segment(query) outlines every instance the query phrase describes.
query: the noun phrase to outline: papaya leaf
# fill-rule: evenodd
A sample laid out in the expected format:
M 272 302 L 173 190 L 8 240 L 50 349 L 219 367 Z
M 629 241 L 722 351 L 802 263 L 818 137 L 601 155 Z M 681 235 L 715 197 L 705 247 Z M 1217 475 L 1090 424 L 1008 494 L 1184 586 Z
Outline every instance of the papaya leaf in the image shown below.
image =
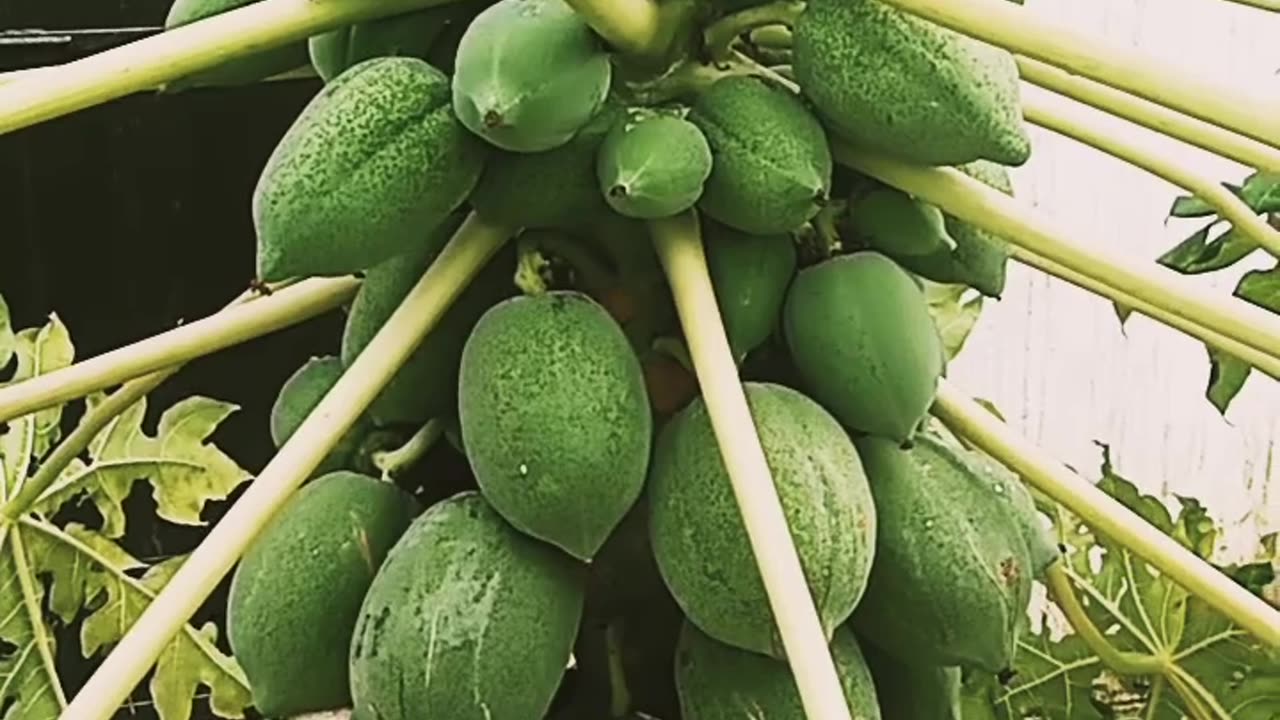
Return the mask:
M 13 356 L 16 344 L 16 338 L 13 330 L 8 306 L 2 295 L 0 295 L 0 369 L 6 368 Z
M 966 340 L 978 321 L 983 305 L 983 297 L 966 286 L 935 283 L 922 279 L 930 311 L 943 342 L 943 346 L 949 360 L 955 358 L 963 348 Z
M 1280 212 L 1280 173 L 1276 172 L 1258 171 L 1246 178 L 1241 192 L 1241 196 L 1250 208 L 1259 213 L 1269 213 Z
M 1216 209 L 1205 201 L 1196 196 L 1185 195 L 1177 197 L 1168 212 L 1168 217 L 1185 218 L 1192 218 L 1212 216 L 1217 214 Z
M 1231 266 L 1254 252 L 1259 247 L 1243 234 L 1233 229 L 1227 229 L 1209 241 L 1209 234 L 1214 224 L 1210 224 L 1193 234 L 1157 259 L 1158 263 L 1183 274 L 1199 274 L 1211 272 Z
M 147 405 L 144 398 L 113 420 L 90 444 L 88 463 L 78 459 L 69 465 L 36 504 L 36 510 L 48 515 L 72 498 L 86 497 L 93 502 L 103 519 L 102 534 L 110 539 L 123 536 L 125 520 L 122 504 L 136 481 L 145 478 L 151 483 L 159 517 L 177 524 L 204 525 L 201 514 L 207 502 L 225 499 L 238 486 L 250 478 L 250 474 L 215 446 L 205 442 L 221 422 L 238 409 L 233 405 L 204 397 L 196 396 L 185 399 L 166 410 L 160 418 L 155 436 L 150 436 L 141 428 Z
M 9 497 L 26 476 L 33 462 L 44 456 L 60 437 L 61 406 L 55 406 L 19 417 L 8 422 L 6 432 L 0 438 L 0 462 L 4 467 L 4 477 L 0 487 L 0 499 Z M 25 329 L 15 334 L 14 353 L 17 358 L 16 368 L 10 382 L 20 382 L 70 365 L 74 358 L 74 349 L 67 329 L 54 314 L 43 327 Z
M 1222 415 L 1225 415 L 1231 402 L 1243 387 L 1253 368 L 1237 358 L 1206 345 L 1211 364 L 1208 386 L 1206 390 L 1206 397 Z
M 11 526 L 0 524 L 0 718 L 7 720 L 53 720 L 59 717 L 67 701 L 54 664 L 56 653 L 54 637 L 42 611 L 44 591 L 42 585 L 32 576 L 18 530 Z
M 1256 270 L 1245 273 L 1240 280 L 1234 292 L 1235 296 L 1276 313 L 1280 313 L 1280 264 L 1268 270 Z

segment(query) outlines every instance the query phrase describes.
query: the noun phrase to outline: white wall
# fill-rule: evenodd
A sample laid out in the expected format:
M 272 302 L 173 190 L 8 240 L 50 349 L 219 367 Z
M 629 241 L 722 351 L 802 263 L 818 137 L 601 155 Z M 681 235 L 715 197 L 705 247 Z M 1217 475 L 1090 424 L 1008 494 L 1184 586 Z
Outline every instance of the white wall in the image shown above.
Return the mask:
M 1094 440 L 1110 443 L 1117 470 L 1150 493 L 1192 495 L 1204 502 L 1213 516 L 1228 527 L 1224 550 L 1229 557 L 1252 553 L 1258 534 L 1280 530 L 1280 462 L 1271 462 L 1280 438 L 1280 385 L 1256 372 L 1223 418 L 1204 397 L 1209 367 L 1203 345 L 1144 317 L 1133 315 L 1122 332 L 1109 302 L 1023 266 L 1012 266 L 1007 294 L 1000 303 L 989 303 L 968 344 L 951 369 L 951 379 L 974 395 L 994 401 L 1017 429 L 1093 479 L 1101 460 Z M 1258 92 L 1280 97 L 1280 16 L 1218 0 L 1028 0 L 1027 9 L 1072 25 L 1109 42 L 1135 47 L 1175 63 L 1197 63 L 1202 70 L 1251 84 Z M 1034 127 L 1034 158 L 1014 175 L 1019 196 L 1083 243 L 1096 243 L 1148 262 L 1199 227 L 1200 222 L 1163 219 L 1179 189 L 1101 153 Z M 1170 148 L 1221 180 L 1239 181 L 1247 170 L 1169 140 Z M 1259 253 L 1235 267 L 1200 280 L 1228 295 L 1243 271 L 1272 265 L 1267 256 Z M 1120 132 L 1147 132 L 1119 122 Z

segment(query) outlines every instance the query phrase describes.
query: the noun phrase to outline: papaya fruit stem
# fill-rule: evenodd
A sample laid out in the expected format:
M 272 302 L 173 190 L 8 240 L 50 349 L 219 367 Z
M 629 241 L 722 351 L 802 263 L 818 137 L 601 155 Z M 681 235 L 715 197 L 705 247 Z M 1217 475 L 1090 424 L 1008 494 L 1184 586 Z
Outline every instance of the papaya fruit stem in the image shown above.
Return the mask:
M 940 384 L 932 411 L 955 435 L 966 439 L 1073 513 L 1096 531 L 1113 539 L 1266 644 L 1280 648 L 1280 613 L 1170 537 L 1143 520 L 1106 493 L 1070 470 L 1014 431 L 945 379 Z
M 1074 630 L 1101 661 L 1113 671 L 1123 675 L 1156 675 L 1162 673 L 1166 663 L 1158 657 L 1143 653 L 1123 651 L 1115 647 L 1089 617 L 1075 590 L 1063 561 L 1059 559 L 1046 569 L 1044 578 L 1050 594 Z
M 296 324 L 334 309 L 354 295 L 361 281 L 353 278 L 311 278 L 248 303 L 239 304 L 199 320 L 44 375 L 40 375 L 0 389 L 0 422 L 72 400 L 96 391 L 176 365 Z
M 1238 350 L 1241 345 L 1271 358 L 1280 358 L 1280 318 L 1263 308 L 1234 297 L 1223 297 L 1172 270 L 1146 262 L 1136 262 L 1101 248 L 1077 245 L 1017 200 L 954 169 L 914 165 L 833 139 L 832 148 L 836 161 L 915 196 L 942 209 L 946 213 L 1003 237 L 1012 246 L 1025 250 L 1090 281 L 1094 289 L 1105 288 L 1107 297 L 1123 295 L 1147 307 L 1155 320 L 1177 316 L 1178 320 L 1168 324 L 1185 330 L 1206 342 L 1223 336 Z M 1222 348 L 1232 354 L 1233 348 Z
M 1177 156 L 1141 140 L 1136 135 L 1118 133 L 1102 118 L 1075 102 L 1051 91 L 1032 87 L 1025 89 L 1022 95 L 1023 114 L 1027 121 L 1090 146 L 1144 170 L 1192 193 L 1212 206 L 1239 231 L 1247 236 L 1274 256 L 1280 257 L 1280 232 L 1270 226 L 1263 216 L 1254 212 L 1240 197 L 1223 186 L 1215 179 L 1200 172 Z
M 816 720 L 850 720 L 851 715 L 800 562 L 747 402 L 717 304 L 706 261 L 697 214 L 691 210 L 675 216 L 648 222 L 650 232 L 668 279 L 715 436 L 801 699 L 806 717 Z
M 62 65 L 48 67 L 0 85 L 0 135 L 135 93 L 155 89 L 175 80 L 212 67 L 246 53 L 281 46 L 344 25 L 443 4 L 452 0 L 391 0 L 376 3 L 359 0 L 263 0 Z
M 669 48 L 671 33 L 669 28 L 664 27 L 664 15 L 656 0 L 565 0 L 608 43 L 627 55 L 651 58 L 665 54 Z
M 1124 92 L 1024 56 L 1015 56 L 1020 75 L 1028 83 L 1066 96 L 1165 135 L 1256 169 L 1280 172 L 1280 150 L 1246 137 Z
M 69 704 L 62 717 L 80 720 L 110 720 L 166 646 L 226 575 L 255 538 L 377 396 L 483 266 L 511 236 L 514 230 L 490 223 L 472 213 L 375 336 L 221 520 L 217 523 L 145 610 Z
M 615 718 L 623 718 L 631 709 L 632 701 L 626 678 L 626 674 L 623 659 L 623 644 L 622 634 L 626 631 L 622 621 L 618 620 L 609 624 L 605 630 L 605 637 L 610 689 L 610 717 Z
M 1207 73 L 1185 63 L 1176 67 L 1140 51 L 1128 49 L 1098 39 L 1085 32 L 1037 14 L 1032 10 L 1003 0 L 970 0 L 962 3 L 949 0 L 884 0 L 887 4 L 1017 54 L 1024 55 L 1241 134 L 1273 147 L 1280 147 L 1280 101 L 1241 84 L 1233 84 L 1221 76 Z
M 748 35 L 749 42 L 759 48 L 774 50 L 791 50 L 793 39 L 791 30 L 787 25 L 779 24 L 769 24 L 754 28 Z
M 729 60 L 733 44 L 743 35 L 757 28 L 768 26 L 791 26 L 803 11 L 807 4 L 802 0 L 775 0 L 775 1 L 742 10 L 725 16 L 708 26 L 704 33 L 704 46 L 708 57 L 714 62 L 725 62 Z
M 371 457 L 373 465 L 381 473 L 383 480 L 390 480 L 401 474 L 421 460 L 435 445 L 438 440 L 444 435 L 445 424 L 440 418 L 434 418 L 421 426 L 403 445 L 398 448 L 374 452 Z

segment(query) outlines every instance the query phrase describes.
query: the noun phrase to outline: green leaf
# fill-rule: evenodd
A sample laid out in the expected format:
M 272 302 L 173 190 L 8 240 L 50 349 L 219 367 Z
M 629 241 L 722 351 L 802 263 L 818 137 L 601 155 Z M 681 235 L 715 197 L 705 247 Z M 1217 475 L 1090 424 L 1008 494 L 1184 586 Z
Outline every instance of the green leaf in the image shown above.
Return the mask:
M 45 455 L 60 436 L 61 405 L 31 413 L 10 421 L 5 432 L 0 438 L 0 460 L 5 470 L 0 487 L 0 499 L 10 497 L 26 477 L 31 464 Z M 69 366 L 74 359 L 74 349 L 67 329 L 54 314 L 44 327 L 25 329 L 16 334 L 14 348 L 18 363 L 10 383 L 19 382 Z
M 206 442 L 221 422 L 238 409 L 234 405 L 195 395 L 184 400 L 164 411 L 154 437 L 147 435 L 141 425 L 147 409 L 145 397 L 105 427 L 89 447 L 89 462 L 72 462 L 36 504 L 36 511 L 49 515 L 71 498 L 88 496 L 103 519 L 102 534 L 109 538 L 121 537 L 126 523 L 122 505 L 136 481 L 144 478 L 151 483 L 159 517 L 174 523 L 195 526 L 206 524 L 200 517 L 207 502 L 225 499 L 237 487 L 250 478 L 250 474 L 215 446 Z
M 1168 213 L 1168 217 L 1187 218 L 1204 217 L 1217 214 L 1216 208 L 1196 196 L 1178 196 L 1175 200 Z
M 1240 195 L 1252 210 L 1259 213 L 1267 213 L 1280 212 L 1280 173 L 1276 172 L 1258 171 L 1246 178 Z
M 1209 381 L 1205 396 L 1224 417 L 1231 402 L 1243 387 L 1252 371 L 1251 366 L 1236 358 L 1206 345 L 1211 364 Z
M 1228 267 L 1245 258 L 1259 247 L 1242 233 L 1229 229 L 1209 240 L 1209 233 L 1214 224 L 1210 224 L 1193 234 L 1157 259 L 1159 264 L 1184 274 L 1199 274 L 1211 272 Z
M 954 359 L 963 348 L 965 342 L 979 319 L 983 304 L 983 297 L 966 286 L 941 284 L 921 279 L 932 317 L 942 339 L 944 348 L 948 359 Z
M 1234 295 L 1275 313 L 1280 313 L 1280 264 L 1269 270 L 1255 270 L 1246 273 L 1238 283 Z
M 9 310 L 4 297 L 0 294 L 0 369 L 6 367 L 11 360 L 15 350 L 16 338 L 12 328 Z
M 0 523 L 0 717 L 27 720 L 52 720 L 58 718 L 66 704 L 66 698 L 60 683 L 54 663 L 56 652 L 53 635 L 41 609 L 44 598 L 43 586 L 36 580 L 27 561 L 27 553 L 17 530 L 11 526 Z

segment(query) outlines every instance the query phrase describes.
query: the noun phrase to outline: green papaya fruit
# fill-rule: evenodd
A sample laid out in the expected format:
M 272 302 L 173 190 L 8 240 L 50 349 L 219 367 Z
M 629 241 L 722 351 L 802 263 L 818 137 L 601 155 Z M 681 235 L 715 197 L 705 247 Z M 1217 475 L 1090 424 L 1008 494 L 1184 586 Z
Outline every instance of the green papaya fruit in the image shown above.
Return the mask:
M 600 190 L 612 209 L 625 216 L 640 219 L 653 219 L 674 216 L 692 207 L 702 194 L 704 184 L 712 170 L 711 151 L 706 138 L 696 125 L 672 114 L 633 109 L 625 120 L 616 124 L 606 137 L 597 154 L 597 175 Z
M 783 312 L 784 334 L 797 370 L 814 397 L 846 426 L 859 432 L 886 437 L 901 443 L 909 443 L 932 404 L 945 364 L 945 353 L 922 290 L 913 278 L 887 257 L 874 252 L 862 251 L 838 256 L 801 270 L 790 286 Z
M 418 720 L 422 718 L 448 718 L 452 720 L 525 720 L 545 717 L 562 679 L 581 620 L 586 568 L 568 556 L 513 529 L 476 493 L 470 490 L 441 501 L 417 518 L 389 553 L 363 601 L 350 650 L 350 684 L 356 716 L 378 720 Z
M 704 402 L 700 396 L 669 421 L 658 437 L 649 479 L 651 540 L 654 556 L 666 584 L 686 615 L 699 629 L 726 644 L 779 658 L 785 657 L 767 597 Z M 778 385 L 745 382 L 743 387 L 819 616 L 828 639 L 836 626 L 845 621 L 860 600 L 874 557 L 876 519 L 870 492 L 855 448 L 837 421 L 819 405 L 795 390 Z
M 228 641 L 251 686 L 255 707 L 266 717 L 283 717 L 350 706 L 347 655 L 361 604 L 384 558 L 419 510 L 417 502 L 394 485 L 351 472 L 342 471 L 323 475 L 297 491 L 249 547 L 232 576 L 227 607 Z
M 276 449 L 282 447 L 337 382 L 343 373 L 343 365 L 339 358 L 332 356 L 308 358 L 282 385 L 270 411 L 269 430 Z M 369 415 L 363 413 L 342 437 L 316 469 L 315 474 L 320 475 L 337 470 L 350 469 L 363 440 L 374 428 Z
M 431 419 L 453 415 L 456 410 L 457 386 L 462 350 L 468 335 L 482 314 L 495 304 L 517 292 L 514 282 L 515 256 L 513 244 L 508 243 L 486 265 L 459 296 L 370 405 L 369 414 L 380 424 L 421 424 Z M 462 221 L 461 214 L 455 214 L 411 250 L 376 265 L 367 272 L 346 320 L 342 337 L 341 358 L 345 366 L 350 366 L 382 327 L 439 254 Z
M 1030 156 L 1030 141 L 1022 119 L 1017 68 L 1009 52 L 961 34 L 877 0 L 811 0 L 793 28 L 793 67 L 797 81 L 834 133 L 852 142 L 914 162 L 929 165 L 958 165 L 982 158 L 1013 166 L 1024 164 Z
M 598 112 L 610 89 L 613 68 L 603 43 L 582 17 L 563 0 L 500 0 L 477 15 L 463 35 L 458 48 L 453 81 L 453 106 L 460 121 L 471 131 L 499 148 L 516 152 L 540 152 L 565 144 Z
M 738 720 L 742 718 L 765 720 L 805 720 L 806 715 L 790 666 L 783 660 L 764 656 L 721 643 L 701 631 L 692 622 L 686 622 L 680 635 L 676 658 L 676 673 L 683 720 Z M 878 720 L 882 717 L 873 680 L 855 635 L 844 625 L 835 630 L 830 645 L 830 651 L 851 716 L 860 720 Z M 896 716 L 886 715 L 886 720 L 900 720 Z
M 688 118 L 702 130 L 712 148 L 713 168 L 698 206 L 709 217 L 744 232 L 765 235 L 794 231 L 814 217 L 828 199 L 833 171 L 832 159 L 825 131 L 799 97 L 769 81 L 752 76 L 732 76 L 717 81 L 696 100 Z
M 623 331 L 603 307 L 577 291 L 555 291 L 505 300 L 483 314 L 463 348 L 458 394 L 459 417 L 464 445 L 481 493 L 516 529 L 553 544 L 582 560 L 591 559 L 638 497 L 644 484 L 651 449 L 652 417 L 640 364 Z
M 921 434 L 911 450 L 903 450 L 887 439 L 868 437 L 855 441 L 870 480 L 877 514 L 876 560 L 864 597 L 853 615 L 853 626 L 862 636 L 903 661 L 925 664 L 971 666 L 996 674 L 1010 667 L 1030 597 L 1032 575 L 1030 554 L 1022 531 L 993 494 L 990 484 L 966 465 L 963 458 L 929 435 Z
M 913 258 L 941 253 L 949 255 L 957 244 L 947 231 L 945 216 L 938 208 L 891 187 L 881 187 L 857 195 L 849 201 L 846 228 L 869 247 L 901 262 L 900 258 Z
M 551 150 L 534 153 L 512 152 L 495 150 L 470 198 L 471 206 L 487 219 L 513 227 L 545 229 L 577 228 L 586 219 L 611 212 L 600 192 L 596 175 L 596 153 L 611 128 L 625 116 L 625 105 L 607 101 L 599 113 L 568 142 Z
M 778 326 L 787 289 L 796 272 L 798 259 L 795 244 L 787 234 L 749 235 L 704 218 L 702 225 L 705 254 L 718 306 L 735 360 L 741 365 L 747 354 L 762 344 Z
M 326 85 L 305 108 L 271 154 L 253 195 L 252 212 L 258 239 L 257 275 L 267 283 L 295 276 L 338 275 L 359 272 L 410 249 L 463 203 L 479 176 L 485 157 L 484 144 L 468 133 L 451 113 L 448 77 L 418 58 L 388 57 L 362 61 Z
M 872 643 L 863 642 L 860 646 L 873 679 L 882 716 L 894 720 L 962 720 L 961 705 L 962 673 L 960 668 L 955 666 L 942 666 L 905 662 L 881 650 Z
M 380 18 L 339 28 L 311 37 L 308 42 L 308 50 L 311 63 L 317 74 L 327 83 L 352 66 L 371 58 L 399 56 L 414 57 L 427 61 L 434 44 L 450 24 L 464 19 L 459 11 L 467 9 L 464 3 L 454 3 L 429 7 L 417 11 Z
M 256 51 L 167 83 L 164 91 L 176 91 L 198 86 L 233 86 L 254 83 L 266 78 L 306 66 L 308 61 L 306 42 L 293 42 L 273 48 Z M 167 13 L 164 23 L 165 30 L 170 30 L 257 2 L 257 0 L 174 0 Z

